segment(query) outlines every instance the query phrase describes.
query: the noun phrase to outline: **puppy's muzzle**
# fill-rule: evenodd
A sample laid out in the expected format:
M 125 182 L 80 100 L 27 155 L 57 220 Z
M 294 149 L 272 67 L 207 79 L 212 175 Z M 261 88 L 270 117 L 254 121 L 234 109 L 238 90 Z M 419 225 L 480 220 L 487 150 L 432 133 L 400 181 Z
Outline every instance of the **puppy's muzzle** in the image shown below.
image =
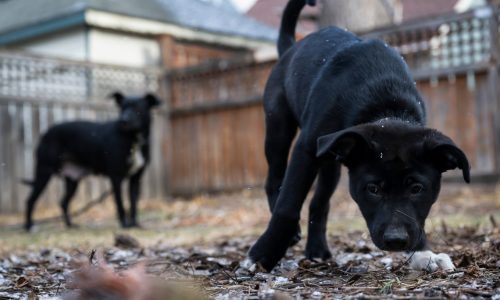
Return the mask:
M 118 121 L 119 125 L 122 129 L 126 129 L 131 126 L 130 125 L 131 121 L 130 122 L 129 118 L 125 117 L 121 117 Z
M 384 232 L 383 237 L 384 249 L 391 251 L 400 251 L 409 249 L 410 240 L 409 235 L 407 231 L 404 226 L 389 225 Z

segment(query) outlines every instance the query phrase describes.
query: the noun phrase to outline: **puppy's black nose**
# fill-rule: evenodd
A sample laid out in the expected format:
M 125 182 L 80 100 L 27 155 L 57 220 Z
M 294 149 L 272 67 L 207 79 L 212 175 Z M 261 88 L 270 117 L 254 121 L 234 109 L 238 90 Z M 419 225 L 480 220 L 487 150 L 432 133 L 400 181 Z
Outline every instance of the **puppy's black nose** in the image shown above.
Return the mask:
M 389 227 L 385 232 L 383 236 L 384 245 L 386 246 L 387 250 L 399 251 L 407 249 L 409 241 L 409 237 L 408 234 L 404 228 L 396 227 Z
M 122 120 L 118 120 L 119 127 L 122 129 L 126 129 L 128 124 L 127 122 Z

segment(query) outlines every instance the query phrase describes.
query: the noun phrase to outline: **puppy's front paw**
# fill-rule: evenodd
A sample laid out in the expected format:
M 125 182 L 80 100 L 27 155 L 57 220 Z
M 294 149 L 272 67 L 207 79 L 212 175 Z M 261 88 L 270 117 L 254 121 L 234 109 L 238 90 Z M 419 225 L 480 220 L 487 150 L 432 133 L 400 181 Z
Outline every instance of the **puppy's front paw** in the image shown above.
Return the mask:
M 308 239 L 306 246 L 305 254 L 306 258 L 311 260 L 318 259 L 326 260 L 332 257 L 332 255 L 330 251 L 326 240 L 324 237 L 320 237 L 310 236 Z
M 291 243 L 292 240 L 297 232 L 298 220 L 288 218 L 283 216 L 273 215 L 270 223 L 267 229 L 264 233 L 251 248 L 248 254 L 252 262 L 260 264 L 266 271 L 271 271 L 274 267 L 285 254 L 287 249 Z
M 274 267 L 285 254 L 292 237 L 287 239 L 279 237 L 273 234 L 266 231 L 257 241 L 250 250 L 248 254 L 250 260 L 254 263 L 259 263 L 266 271 L 271 271 Z
M 449 255 L 442 253 L 436 254 L 431 251 L 427 250 L 428 251 L 418 251 L 413 254 L 411 258 L 410 264 L 410 268 L 416 270 L 423 270 L 427 271 L 432 272 L 436 271 L 437 269 L 441 269 L 445 271 L 452 271 L 456 269 Z
M 242 269 L 253 273 L 254 272 L 255 272 L 257 268 L 257 264 L 249 257 L 248 257 L 241 261 L 239 265 Z

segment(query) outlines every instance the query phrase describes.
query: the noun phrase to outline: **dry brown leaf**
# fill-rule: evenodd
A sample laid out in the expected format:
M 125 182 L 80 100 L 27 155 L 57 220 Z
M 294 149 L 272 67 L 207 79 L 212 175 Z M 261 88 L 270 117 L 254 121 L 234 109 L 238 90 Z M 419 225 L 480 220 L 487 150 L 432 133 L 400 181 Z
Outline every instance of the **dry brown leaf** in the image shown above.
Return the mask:
M 26 286 L 29 285 L 29 281 L 25 276 L 21 276 L 16 279 L 15 287 L 17 288 L 21 288 Z

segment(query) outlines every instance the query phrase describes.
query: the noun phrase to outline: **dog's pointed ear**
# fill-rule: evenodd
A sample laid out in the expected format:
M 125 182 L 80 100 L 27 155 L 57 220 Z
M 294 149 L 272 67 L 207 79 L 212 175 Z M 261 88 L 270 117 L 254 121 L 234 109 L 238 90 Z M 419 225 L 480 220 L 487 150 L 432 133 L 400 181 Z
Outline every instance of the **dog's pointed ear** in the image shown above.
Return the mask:
M 144 98 L 147 102 L 150 108 L 151 107 L 155 107 L 161 104 L 160 100 L 153 94 L 149 93 L 145 95 Z
M 428 137 L 427 137 L 424 143 L 424 150 L 430 159 L 432 164 L 441 172 L 444 172 L 458 168 L 462 171 L 463 178 L 465 182 L 470 183 L 470 164 L 464 152 L 454 144 L 450 138 L 438 132 L 434 132 Z
M 115 92 L 111 94 L 110 93 L 109 97 L 114 99 L 117 105 L 121 107 L 122 104 L 124 99 L 124 95 L 120 92 Z
M 349 165 L 353 160 L 356 155 L 372 148 L 372 144 L 367 139 L 365 135 L 365 131 L 361 128 L 354 127 L 319 137 L 317 140 L 317 149 L 316 156 L 319 158 L 326 158 L 331 157 L 344 164 Z

